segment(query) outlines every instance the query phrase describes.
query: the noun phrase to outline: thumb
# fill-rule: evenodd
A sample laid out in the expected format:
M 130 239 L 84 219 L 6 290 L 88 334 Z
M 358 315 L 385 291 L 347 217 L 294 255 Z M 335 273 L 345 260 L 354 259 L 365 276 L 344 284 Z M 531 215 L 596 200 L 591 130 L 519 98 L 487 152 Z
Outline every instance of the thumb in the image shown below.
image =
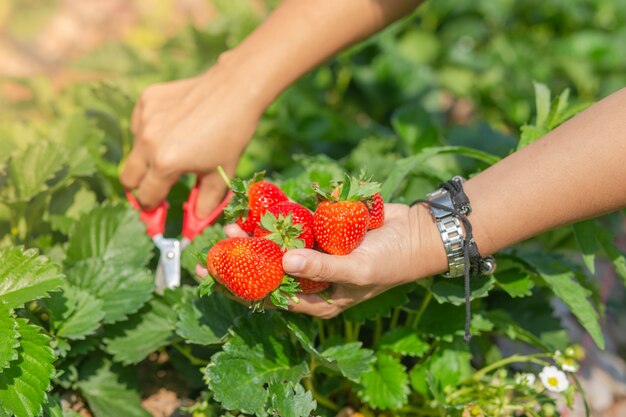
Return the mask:
M 283 267 L 285 272 L 296 277 L 305 278 L 316 281 L 320 281 L 344 284 L 360 285 L 366 281 L 366 273 L 367 269 L 365 264 L 356 254 L 352 254 L 341 256 L 327 254 L 310 249 L 295 249 L 287 251 L 283 257 Z

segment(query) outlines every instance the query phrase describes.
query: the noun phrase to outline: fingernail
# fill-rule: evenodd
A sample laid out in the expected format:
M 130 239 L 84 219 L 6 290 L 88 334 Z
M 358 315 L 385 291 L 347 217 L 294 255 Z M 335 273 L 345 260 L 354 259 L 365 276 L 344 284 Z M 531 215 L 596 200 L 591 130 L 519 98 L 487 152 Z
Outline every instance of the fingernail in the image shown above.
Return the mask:
M 293 255 L 286 255 L 283 261 L 283 266 L 286 272 L 296 273 L 301 271 L 304 267 L 306 260 L 304 256 L 295 254 Z

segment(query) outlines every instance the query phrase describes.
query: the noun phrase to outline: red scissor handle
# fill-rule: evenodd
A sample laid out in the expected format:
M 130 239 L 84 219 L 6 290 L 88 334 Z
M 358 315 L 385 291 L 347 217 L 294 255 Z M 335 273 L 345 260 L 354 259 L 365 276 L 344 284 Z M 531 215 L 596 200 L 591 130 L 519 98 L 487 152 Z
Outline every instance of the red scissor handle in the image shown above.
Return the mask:
M 195 211 L 197 203 L 197 199 L 199 190 L 199 182 L 196 183 L 189 195 L 187 202 L 183 204 L 183 210 L 184 214 L 183 219 L 183 226 L 182 235 L 190 241 L 191 241 L 207 227 L 216 221 L 228 204 L 232 195 L 232 191 L 229 192 L 217 208 L 205 218 L 200 218 L 196 216 Z
M 146 232 L 151 238 L 156 235 L 163 234 L 165 229 L 165 225 L 169 204 L 165 201 L 164 201 L 154 209 L 149 211 L 142 210 L 135 197 L 130 191 L 126 191 L 126 196 L 132 207 L 140 212 L 140 220 L 146 224 Z

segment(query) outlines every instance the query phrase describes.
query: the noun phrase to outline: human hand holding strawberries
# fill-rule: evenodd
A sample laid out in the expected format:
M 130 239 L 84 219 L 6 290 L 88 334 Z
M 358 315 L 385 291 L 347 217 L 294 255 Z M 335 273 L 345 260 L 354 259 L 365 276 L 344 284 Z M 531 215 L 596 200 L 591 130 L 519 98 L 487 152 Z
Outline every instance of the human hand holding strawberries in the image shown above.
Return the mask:
M 382 227 L 368 232 L 359 246 L 347 255 L 341 256 L 328 254 L 310 249 L 296 249 L 286 252 L 283 258 L 283 267 L 286 273 L 298 278 L 304 278 L 316 282 L 328 282 L 332 284 L 327 294 L 333 302 L 328 303 L 316 294 L 298 294 L 299 303 L 290 305 L 288 310 L 325 318 L 332 318 L 348 308 L 373 297 L 396 286 L 408 283 L 420 278 L 444 271 L 447 266 L 445 255 L 437 231 L 427 210 L 420 206 L 411 207 L 401 204 L 385 204 L 385 220 Z M 235 223 L 223 228 L 228 237 L 247 236 Z M 433 257 L 433 248 L 442 248 L 439 256 Z
M 282 258 L 282 267 L 285 274 L 296 278 L 302 290 L 297 296 L 299 301 L 289 305 L 289 310 L 326 318 L 333 317 L 349 307 L 373 297 L 393 287 L 445 270 L 447 265 L 443 248 L 437 257 L 432 256 L 432 248 L 441 248 L 440 239 L 428 210 L 420 206 L 411 207 L 400 204 L 382 204 L 382 200 L 373 187 L 366 187 L 362 190 L 335 190 L 332 195 L 321 193 L 325 198 L 318 205 L 313 221 L 318 248 L 326 249 L 327 254 L 314 249 L 310 242 L 288 248 Z M 294 212 L 296 231 L 291 230 L 292 239 L 308 235 L 312 219 Z M 277 224 L 281 224 L 286 215 L 293 217 L 284 208 L 292 206 L 297 211 L 308 210 L 295 203 L 280 202 L 268 210 L 266 216 L 280 214 Z M 228 238 L 252 239 L 239 222 L 225 226 L 225 232 Z M 332 283 L 328 291 L 332 304 L 317 294 L 308 294 L 310 288 L 314 293 Z M 262 232 L 264 226 L 260 223 L 254 234 L 255 237 L 277 235 L 276 229 L 269 234 Z M 370 226 L 371 219 L 375 220 L 376 229 L 365 232 Z M 333 215 L 341 219 L 341 224 L 334 224 Z M 207 275 L 206 269 L 198 269 L 199 275 Z M 350 183 L 349 178 L 343 183 Z

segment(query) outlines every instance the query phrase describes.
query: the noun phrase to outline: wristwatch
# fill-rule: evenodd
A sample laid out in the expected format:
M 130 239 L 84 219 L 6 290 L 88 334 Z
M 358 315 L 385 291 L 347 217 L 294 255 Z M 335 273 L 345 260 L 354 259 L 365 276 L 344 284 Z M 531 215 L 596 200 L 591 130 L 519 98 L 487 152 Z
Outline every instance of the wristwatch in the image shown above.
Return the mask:
M 449 269 L 443 276 L 447 278 L 459 277 L 464 275 L 465 260 L 463 247 L 464 235 L 464 231 L 458 218 L 452 214 L 455 208 L 450 193 L 446 190 L 442 188 L 434 191 L 427 195 L 428 200 L 438 205 L 445 207 L 445 209 L 430 206 L 430 211 L 434 218 L 441 236 L 447 256 Z

